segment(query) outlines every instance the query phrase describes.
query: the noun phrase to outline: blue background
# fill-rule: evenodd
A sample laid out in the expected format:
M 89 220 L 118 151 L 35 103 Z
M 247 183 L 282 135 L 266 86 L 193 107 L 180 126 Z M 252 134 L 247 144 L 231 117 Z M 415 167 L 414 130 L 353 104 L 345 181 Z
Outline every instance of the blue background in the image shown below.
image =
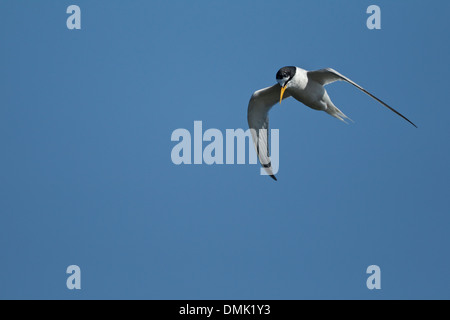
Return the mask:
M 415 299 L 450 298 L 449 216 L 449 108 L 447 98 L 449 80 L 448 1 L 102 1 L 0 1 L 0 298 L 5 299 L 111 299 Z M 171 160 L 173 130 L 184 127 L 193 133 L 193 121 L 202 120 L 204 129 L 247 129 L 247 103 L 253 91 L 274 84 L 276 71 L 284 65 L 296 65 L 309 70 L 332 67 L 379 96 L 419 125 L 415 128 L 350 85 L 339 82 L 326 87 L 335 104 L 357 123 L 348 126 L 324 113 L 315 111 L 290 98 L 271 111 L 271 127 L 280 130 L 280 170 L 277 183 L 259 173 L 260 165 L 174 165 Z M 66 268 L 74 263 L 82 269 L 82 291 L 71 291 L 66 288 Z M 366 8 L 373 3 L 382 7 L 382 30 L 368 30 Z M 66 8 L 72 4 L 82 7 L 82 30 L 68 30 Z M 381 290 L 368 291 L 366 268 L 373 264 L 381 266 Z

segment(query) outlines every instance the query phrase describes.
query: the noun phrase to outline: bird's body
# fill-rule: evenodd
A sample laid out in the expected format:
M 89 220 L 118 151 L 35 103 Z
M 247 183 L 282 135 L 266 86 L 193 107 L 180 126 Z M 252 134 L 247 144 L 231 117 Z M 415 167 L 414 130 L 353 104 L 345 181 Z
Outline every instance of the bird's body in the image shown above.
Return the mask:
M 285 89 L 294 98 L 305 105 L 315 110 L 324 111 L 340 120 L 350 119 L 342 113 L 332 102 L 324 86 L 324 85 L 308 76 L 308 71 L 300 68 L 296 67 L 296 71 L 294 76 L 289 83 L 292 84 Z
M 315 110 L 324 111 L 336 118 L 342 121 L 349 119 L 345 114 L 334 105 L 324 87 L 325 85 L 339 80 L 348 82 L 367 94 L 415 126 L 413 123 L 401 114 L 351 80 L 332 69 L 323 69 L 315 71 L 307 71 L 298 67 L 284 67 L 277 72 L 276 78 L 278 83 L 270 87 L 256 91 L 251 97 L 248 108 L 248 121 L 252 134 L 253 141 L 260 161 L 262 165 L 270 176 L 276 180 L 273 174 L 268 149 L 268 129 L 269 123 L 268 112 L 279 100 L 280 104 L 282 100 L 291 96 L 305 105 Z
M 308 79 L 306 70 L 301 69 L 296 66 L 296 71 L 294 77 L 290 80 L 291 86 L 286 89 L 289 94 L 297 100 L 310 107 L 317 110 L 321 110 L 318 103 L 322 96 L 325 91 L 322 86 L 314 82 L 309 81 Z

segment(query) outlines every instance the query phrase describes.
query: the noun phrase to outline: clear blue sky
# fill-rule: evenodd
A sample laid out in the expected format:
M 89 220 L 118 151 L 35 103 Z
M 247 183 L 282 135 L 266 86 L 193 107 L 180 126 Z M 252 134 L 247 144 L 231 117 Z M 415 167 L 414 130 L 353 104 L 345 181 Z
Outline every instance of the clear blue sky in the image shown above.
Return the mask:
M 450 298 L 449 211 L 450 177 L 448 78 L 450 53 L 448 15 L 449 1 L 184 1 L 0 1 L 0 298 L 117 299 L 282 299 L 330 298 L 385 299 Z M 202 120 L 204 128 L 232 129 L 247 128 L 247 103 L 253 91 L 274 84 L 276 71 L 287 64 L 312 70 L 331 66 L 380 97 L 419 125 L 415 128 L 350 85 L 339 82 L 326 87 L 335 104 L 356 123 L 348 126 L 324 113 L 314 111 L 291 99 L 271 111 L 271 127 L 280 130 L 280 170 L 277 182 L 259 174 L 259 165 L 174 165 L 171 161 L 172 131 L 180 127 L 193 131 L 193 121 Z M 75 263 L 82 269 L 82 291 L 73 292 L 66 289 L 66 267 Z M 368 31 L 366 8 L 373 3 L 382 7 L 382 30 Z M 82 30 L 68 31 L 66 8 L 75 3 L 82 9 Z M 368 291 L 366 268 L 373 264 L 381 266 L 382 291 Z

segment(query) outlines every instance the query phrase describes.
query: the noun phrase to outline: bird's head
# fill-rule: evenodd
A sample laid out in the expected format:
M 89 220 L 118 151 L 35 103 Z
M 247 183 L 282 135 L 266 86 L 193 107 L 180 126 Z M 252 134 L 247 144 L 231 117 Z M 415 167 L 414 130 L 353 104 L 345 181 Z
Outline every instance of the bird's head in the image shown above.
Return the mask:
M 276 75 L 276 79 L 280 86 L 281 86 L 280 100 L 280 104 L 283 98 L 284 93 L 286 89 L 289 85 L 291 80 L 292 80 L 295 75 L 296 71 L 296 67 L 290 66 L 287 67 L 284 67 L 279 70 Z

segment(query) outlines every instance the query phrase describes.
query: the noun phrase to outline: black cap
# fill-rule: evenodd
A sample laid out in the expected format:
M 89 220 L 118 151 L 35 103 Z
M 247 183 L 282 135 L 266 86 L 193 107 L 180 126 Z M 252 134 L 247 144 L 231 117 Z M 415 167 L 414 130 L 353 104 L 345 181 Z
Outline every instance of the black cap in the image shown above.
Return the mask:
M 276 79 L 279 80 L 287 78 L 290 80 L 295 76 L 296 71 L 296 67 L 292 66 L 286 66 L 288 67 L 284 67 L 279 70 L 276 75 Z

